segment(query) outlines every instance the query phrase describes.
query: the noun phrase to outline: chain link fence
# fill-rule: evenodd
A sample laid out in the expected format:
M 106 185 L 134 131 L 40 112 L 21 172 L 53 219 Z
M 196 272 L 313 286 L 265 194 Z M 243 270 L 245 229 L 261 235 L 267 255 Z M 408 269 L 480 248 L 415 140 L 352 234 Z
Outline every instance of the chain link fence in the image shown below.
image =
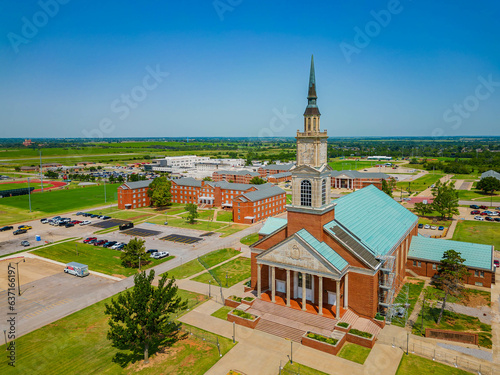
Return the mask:
M 389 338 L 379 337 L 377 342 L 382 344 L 391 345 L 397 347 L 406 352 L 424 357 L 436 361 L 467 371 L 478 374 L 487 375 L 500 375 L 500 366 L 496 366 L 485 359 L 481 360 L 482 359 L 473 360 L 459 354 L 453 354 L 446 351 L 437 349 L 434 347 L 430 347 L 423 342 L 414 340 L 410 338 L 409 340 L 393 337 L 391 341 Z
M 222 357 L 219 340 L 217 336 L 209 332 L 204 331 L 188 326 L 182 325 L 181 329 L 181 333 L 182 332 L 190 336 L 196 337 L 217 347 L 218 351 L 220 357 Z

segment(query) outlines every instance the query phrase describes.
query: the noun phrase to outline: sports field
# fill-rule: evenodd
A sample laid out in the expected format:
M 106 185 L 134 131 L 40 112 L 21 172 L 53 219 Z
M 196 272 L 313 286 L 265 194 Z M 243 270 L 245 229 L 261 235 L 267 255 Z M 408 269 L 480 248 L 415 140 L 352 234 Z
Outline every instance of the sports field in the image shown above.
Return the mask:
M 72 189 L 68 189 L 49 191 L 42 193 L 31 194 L 31 214 L 29 211 L 29 196 L 27 195 L 4 198 L 0 199 L 0 225 L 5 225 L 65 212 L 116 203 L 117 199 L 117 189 L 120 184 L 106 184 L 106 204 L 104 197 L 104 186 L 95 186 L 79 187 Z

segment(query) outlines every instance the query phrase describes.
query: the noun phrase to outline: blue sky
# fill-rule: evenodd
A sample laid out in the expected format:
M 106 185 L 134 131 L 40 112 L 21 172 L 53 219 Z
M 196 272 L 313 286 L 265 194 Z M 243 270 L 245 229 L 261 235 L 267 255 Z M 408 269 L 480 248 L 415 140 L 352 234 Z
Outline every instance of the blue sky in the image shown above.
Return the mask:
M 262 1 L 258 0 L 174 1 L 127 1 L 87 2 L 80 0 L 24 0 L 20 2 L 3 2 L 0 6 L 0 111 L 1 137 L 94 137 L 261 136 L 293 136 L 303 125 L 302 115 L 305 109 L 311 53 L 315 57 L 318 104 L 322 113 L 321 126 L 332 136 L 428 136 L 499 135 L 500 63 L 499 3 L 492 1 L 356 1 Z

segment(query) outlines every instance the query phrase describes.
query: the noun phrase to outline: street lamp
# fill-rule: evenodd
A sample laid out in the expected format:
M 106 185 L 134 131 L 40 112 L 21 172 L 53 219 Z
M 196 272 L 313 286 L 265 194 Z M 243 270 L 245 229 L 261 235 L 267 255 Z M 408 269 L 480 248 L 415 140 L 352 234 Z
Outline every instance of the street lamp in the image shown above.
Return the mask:
M 211 296 L 211 280 L 209 280 L 209 299 Z
M 21 262 L 25 262 L 25 258 L 23 258 L 23 259 L 17 262 L 9 262 L 9 265 L 13 263 L 16 264 L 17 273 L 18 295 L 19 296 L 21 296 L 20 286 L 19 275 L 19 269 L 18 264 Z

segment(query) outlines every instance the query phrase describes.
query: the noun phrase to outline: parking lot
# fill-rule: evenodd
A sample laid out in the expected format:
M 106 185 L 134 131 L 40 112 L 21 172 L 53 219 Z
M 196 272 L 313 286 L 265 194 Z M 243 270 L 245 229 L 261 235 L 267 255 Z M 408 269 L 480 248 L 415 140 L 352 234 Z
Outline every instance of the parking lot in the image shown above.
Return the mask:
M 203 240 L 203 238 L 201 237 L 193 237 L 182 235 L 176 234 L 172 234 L 167 236 L 160 238 L 161 240 L 168 241 L 183 243 L 188 244 L 193 244 Z

